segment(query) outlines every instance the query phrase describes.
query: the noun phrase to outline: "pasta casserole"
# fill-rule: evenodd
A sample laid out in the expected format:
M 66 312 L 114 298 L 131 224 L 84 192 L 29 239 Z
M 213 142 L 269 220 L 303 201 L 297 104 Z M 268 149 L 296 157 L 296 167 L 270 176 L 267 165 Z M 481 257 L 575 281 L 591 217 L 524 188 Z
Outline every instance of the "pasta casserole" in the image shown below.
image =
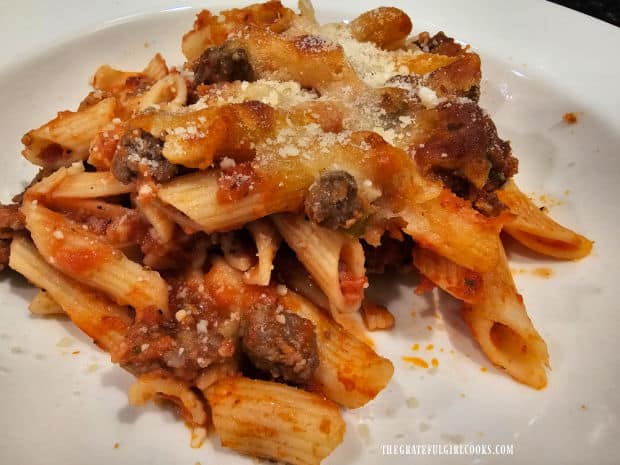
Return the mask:
M 463 303 L 462 315 L 487 359 L 518 381 L 539 390 L 547 384 L 548 351 L 515 287 L 500 234 L 507 234 L 536 253 L 562 259 L 579 259 L 591 253 L 592 241 L 556 223 L 520 191 L 513 178 L 519 163 L 487 113 L 479 107 L 481 64 L 479 55 L 443 33 L 415 33 L 409 16 L 398 8 L 380 7 L 362 14 L 348 23 L 318 24 L 311 3 L 301 0 L 298 13 L 275 1 L 219 12 L 201 11 L 181 42 L 186 63 L 173 68 L 157 53 L 142 71 L 124 71 L 102 64 L 92 77 L 92 90 L 74 111 L 65 111 L 22 137 L 23 155 L 41 170 L 11 205 L 0 205 L 0 269 L 7 265 L 40 289 L 29 306 L 34 314 L 65 314 L 118 364 L 138 378 L 129 391 L 129 404 L 138 405 L 159 397 L 173 402 L 192 429 L 192 446 L 199 447 L 211 428 L 224 445 L 241 453 L 298 465 L 317 464 L 338 446 L 346 431 L 339 407 L 358 408 L 372 400 L 391 381 L 394 365 L 375 351 L 365 332 L 390 329 L 396 321 L 389 309 L 364 297 L 369 274 L 413 267 L 419 275 L 418 294 L 438 287 Z

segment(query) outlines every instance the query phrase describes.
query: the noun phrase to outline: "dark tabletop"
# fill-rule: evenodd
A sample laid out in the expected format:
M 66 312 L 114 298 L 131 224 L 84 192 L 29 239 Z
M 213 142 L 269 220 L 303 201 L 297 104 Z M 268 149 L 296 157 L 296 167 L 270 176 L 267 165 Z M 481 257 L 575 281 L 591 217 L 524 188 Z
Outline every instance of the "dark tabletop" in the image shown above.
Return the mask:
M 550 0 L 553 2 L 581 12 L 612 24 L 616 26 L 620 26 L 620 0 Z

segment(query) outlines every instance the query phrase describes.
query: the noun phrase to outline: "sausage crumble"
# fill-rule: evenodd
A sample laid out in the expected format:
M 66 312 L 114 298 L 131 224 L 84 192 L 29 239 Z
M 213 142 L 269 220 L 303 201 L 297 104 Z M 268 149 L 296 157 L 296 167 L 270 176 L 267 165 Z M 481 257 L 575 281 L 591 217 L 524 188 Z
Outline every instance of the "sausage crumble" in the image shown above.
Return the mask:
M 171 163 L 162 155 L 163 141 L 144 130 L 140 129 L 135 129 L 126 133 L 121 137 L 112 161 L 111 170 L 114 176 L 123 183 L 128 184 L 134 181 L 139 173 L 150 177 L 159 182 L 170 181 L 178 172 L 178 166 Z
M 345 171 L 337 170 L 324 173 L 310 186 L 304 202 L 305 212 L 309 219 L 319 225 L 330 229 L 347 228 L 351 227 L 362 215 L 362 206 L 358 194 L 358 188 L 355 178 Z

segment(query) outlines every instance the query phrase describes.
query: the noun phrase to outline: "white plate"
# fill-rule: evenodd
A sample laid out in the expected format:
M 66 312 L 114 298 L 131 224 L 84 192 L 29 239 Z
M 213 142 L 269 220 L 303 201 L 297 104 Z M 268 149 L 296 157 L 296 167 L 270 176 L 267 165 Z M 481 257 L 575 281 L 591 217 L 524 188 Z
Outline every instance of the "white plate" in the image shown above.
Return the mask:
M 380 290 L 397 314 L 397 329 L 375 337 L 379 351 L 393 360 L 397 373 L 387 389 L 367 407 L 345 414 L 348 426 L 345 441 L 325 463 L 338 464 L 367 463 L 619 463 L 618 435 L 620 347 L 617 330 L 620 316 L 616 302 L 620 257 L 617 238 L 620 199 L 618 148 L 620 144 L 619 65 L 616 59 L 620 30 L 545 2 L 529 1 L 516 2 L 420 0 L 414 3 L 389 1 L 411 13 L 415 30 L 441 30 L 473 45 L 482 56 L 484 77 L 482 105 L 490 111 L 502 137 L 510 139 L 521 162 L 518 179 L 524 190 L 561 200 L 562 204 L 551 208 L 553 216 L 597 241 L 592 256 L 578 263 L 560 263 L 512 249 L 510 258 L 517 268 L 551 267 L 554 274 L 549 280 L 518 273 L 516 279 L 534 323 L 548 343 L 553 367 L 546 390 L 538 392 L 519 384 L 490 366 L 470 337 L 453 302 L 443 297 L 437 301 L 442 320 L 434 318 L 434 299 L 414 298 L 409 279 L 397 284 L 387 279 Z M 12 273 L 0 277 L 0 463 L 10 465 L 107 463 L 126 464 L 252 463 L 220 447 L 214 438 L 197 451 L 189 448 L 189 432 L 171 412 L 154 407 L 128 408 L 125 394 L 132 379 L 69 323 L 30 317 L 26 308 L 34 290 Z M 21 134 L 51 118 L 59 109 L 74 108 L 88 89 L 87 79 L 102 62 L 129 69 L 140 69 L 150 56 L 160 50 L 171 63 L 181 63 L 180 36 L 191 27 L 193 13 L 167 0 L 109 3 L 85 4 L 76 0 L 53 2 L 25 1 L 4 11 L 0 23 L 0 84 L 2 157 L 0 161 L 0 193 L 4 202 L 35 172 L 19 155 Z M 514 444 L 514 457 L 431 457 L 381 456 L 381 444 L 449 443 Z M 316 4 L 321 21 L 351 18 L 379 3 L 359 0 L 349 7 L 322 0 Z M 440 360 L 437 370 L 420 370 L 400 361 L 414 343 L 420 344 L 422 358 Z M 563 113 L 578 112 L 579 123 L 570 127 L 561 122 Z M 419 405 L 411 409 L 406 400 L 415 398 Z M 57 346 L 68 335 L 70 347 Z

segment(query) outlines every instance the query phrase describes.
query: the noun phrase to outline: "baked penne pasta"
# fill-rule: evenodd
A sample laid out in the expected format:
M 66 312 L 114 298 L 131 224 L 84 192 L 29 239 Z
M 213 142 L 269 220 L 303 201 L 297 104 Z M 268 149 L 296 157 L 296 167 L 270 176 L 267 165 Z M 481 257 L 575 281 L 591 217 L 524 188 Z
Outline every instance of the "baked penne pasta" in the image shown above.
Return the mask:
M 280 461 L 297 465 L 315 465 L 332 452 L 344 437 L 345 425 L 335 404 L 316 395 L 285 385 L 239 377 L 219 381 L 207 389 L 207 398 L 212 410 L 214 425 L 223 445 L 245 454 Z
M 64 311 L 60 305 L 50 297 L 48 293 L 44 290 L 40 290 L 35 296 L 28 307 L 32 314 L 41 316 L 56 315 L 65 315 Z
M 248 224 L 247 227 L 251 235 L 256 248 L 257 263 L 245 272 L 243 278 L 245 283 L 265 286 L 270 283 L 274 260 L 282 238 L 272 224 L 266 220 L 262 219 Z
M 484 284 L 481 274 L 475 272 L 460 266 L 442 256 L 421 247 L 415 247 L 413 257 L 413 262 L 420 274 L 434 283 L 439 287 L 453 296 L 458 299 L 471 304 L 478 301 L 482 296 L 484 292 L 483 286 Z
M 421 246 L 431 250 L 463 267 L 479 272 L 490 270 L 496 265 L 499 254 L 497 237 L 502 226 L 503 218 L 497 219 L 489 219 L 467 206 L 466 202 L 445 190 L 439 197 L 414 206 L 407 210 L 403 216 L 407 219 L 408 223 L 404 230 L 408 234 Z
M 148 184 L 143 184 L 144 187 L 138 188 L 138 194 L 134 199 L 136 204 L 153 228 L 161 243 L 167 243 L 172 240 L 175 232 L 175 223 L 157 201 L 153 201 L 156 199 L 154 192 L 154 187 Z
M 211 365 L 203 371 L 195 381 L 196 386 L 203 394 L 206 397 L 209 388 L 219 381 L 228 378 L 241 376 L 239 364 L 237 360 L 230 360 L 222 363 Z
M 26 225 L 32 236 L 34 242 L 45 257 L 48 263 L 65 273 L 105 293 L 121 305 L 128 304 L 140 311 L 149 308 L 154 308 L 164 311 L 168 311 L 168 293 L 166 284 L 157 272 L 151 271 L 128 259 L 123 253 L 109 245 L 97 236 L 84 230 L 62 216 L 28 199 L 23 205 L 22 210 L 26 218 Z
M 54 119 L 37 129 L 28 132 L 21 140 L 25 147 L 22 153 L 30 162 L 46 168 L 55 169 L 87 158 L 90 142 L 99 130 L 114 118 L 116 103 L 115 99 L 107 98 L 87 109 L 76 112 L 62 112 Z
M 286 272 L 277 274 L 279 279 L 295 292 L 303 297 L 316 307 L 328 311 L 330 306 L 328 298 L 314 281 L 308 272 L 295 257 L 283 253 L 278 259 L 276 266 L 278 270 L 286 270 Z M 359 313 L 330 313 L 335 322 L 350 334 L 371 347 L 373 347 L 373 342 L 368 338 L 362 318 Z M 281 292 L 288 292 L 288 289 L 279 288 Z
M 380 7 L 363 13 L 350 23 L 352 35 L 358 42 L 371 42 L 380 48 L 390 50 L 401 48 L 404 44 L 412 29 L 412 25 L 411 20 L 408 15 L 398 8 L 390 7 Z
M 124 335 L 131 320 L 127 308 L 115 304 L 86 286 L 64 275 L 48 264 L 31 241 L 19 235 L 12 240 L 9 266 L 24 276 L 32 283 L 49 293 L 52 299 L 60 305 L 64 311 L 78 327 L 88 335 L 103 349 L 110 352 L 120 345 L 124 339 Z
M 292 192 L 286 188 L 275 191 L 267 200 L 261 193 L 250 194 L 236 202 L 220 203 L 217 198 L 219 174 L 216 170 L 187 175 L 176 179 L 165 185 L 158 191 L 158 195 L 161 200 L 181 211 L 200 226 L 205 232 L 228 231 L 275 212 L 286 211 L 296 209 L 303 199 L 303 191 Z
M 132 192 L 136 187 L 132 184 L 123 184 L 114 177 L 111 172 L 103 171 L 105 172 L 81 172 L 69 175 L 62 180 L 54 189 L 50 194 L 54 198 L 92 198 L 113 196 Z
M 187 61 L 171 68 L 157 53 L 142 71 L 123 71 L 104 64 L 95 71 L 90 92 L 75 111 L 60 112 L 56 118 L 23 136 L 23 155 L 42 170 L 11 205 L 0 206 L 0 271 L 8 264 L 40 289 L 29 308 L 36 315 L 65 314 L 138 381 L 128 391 L 131 406 L 159 398 L 173 401 L 192 430 L 191 446 L 198 448 L 205 438 L 210 417 L 223 445 L 242 453 L 298 465 L 318 464 L 342 442 L 345 429 L 338 407 L 359 408 L 372 401 L 390 383 L 395 366 L 376 352 L 366 330 L 391 330 L 398 322 L 385 305 L 364 298 L 370 273 L 419 271 L 418 294 L 437 286 L 464 303 L 463 316 L 488 359 L 523 384 L 539 389 L 547 385 L 548 347 L 534 327 L 512 279 L 500 233 L 504 231 L 531 249 L 563 260 L 588 256 L 593 242 L 551 220 L 518 189 L 512 179 L 519 168 L 508 141 L 502 140 L 490 116 L 480 107 L 481 63 L 479 55 L 443 33 L 412 32 L 412 21 L 404 11 L 393 7 L 377 7 L 346 23 L 320 24 L 309 0 L 299 0 L 299 14 L 276 1 L 213 13 L 203 10 L 181 43 Z
M 500 247 L 501 258 L 496 269 L 482 275 L 485 290 L 480 300 L 472 304 L 465 304 L 463 312 L 475 338 L 489 359 L 519 381 L 537 389 L 545 387 L 547 383 L 545 368 L 549 365 L 549 357 L 546 344 L 536 330 L 527 314 L 522 297 L 517 291 L 512 279 L 503 247 Z
M 140 376 L 136 382 L 129 388 L 128 397 L 130 405 L 138 406 L 143 405 L 157 397 L 161 397 L 175 403 L 180 408 L 181 416 L 192 426 L 192 437 L 191 446 L 196 448 L 201 446 L 207 434 L 207 428 L 208 416 L 203 404 L 199 397 L 191 390 L 191 386 L 162 372 L 152 372 Z
M 391 329 L 395 323 L 395 319 L 391 312 L 385 307 L 377 304 L 368 300 L 365 300 L 362 305 L 361 309 L 361 313 L 364 323 L 364 324 L 369 331 Z
M 223 43 L 230 34 L 249 25 L 268 29 L 274 32 L 282 32 L 289 27 L 294 16 L 294 12 L 282 5 L 280 1 L 271 1 L 266 3 L 250 5 L 244 8 L 227 10 L 216 16 L 207 10 L 203 10 L 197 17 L 192 30 L 183 36 L 182 51 L 189 62 L 195 61 L 207 47 Z
M 365 276 L 363 249 L 359 241 L 341 232 L 333 231 L 323 228 L 297 215 L 273 215 L 273 221 L 286 242 L 295 252 L 299 260 L 308 271 L 319 287 L 329 299 L 331 313 L 349 313 L 358 310 L 362 301 L 367 280 Z
M 508 181 L 498 193 L 499 197 L 516 217 L 504 226 L 504 230 L 518 241 L 533 251 L 560 259 L 580 259 L 590 254 L 593 242 L 569 229 L 562 226 L 553 220 L 544 212 L 539 209 L 526 195 L 522 193 L 513 181 Z
M 145 68 L 143 69 L 142 74 L 151 79 L 155 80 L 159 80 L 165 77 L 169 72 L 168 67 L 164 59 L 161 54 L 157 53 L 149 62 Z
M 150 107 L 155 107 L 169 109 L 177 109 L 186 103 L 188 93 L 186 82 L 180 74 L 175 73 L 166 75 L 160 79 L 145 92 L 140 101 L 138 108 L 139 112 L 146 110 Z

